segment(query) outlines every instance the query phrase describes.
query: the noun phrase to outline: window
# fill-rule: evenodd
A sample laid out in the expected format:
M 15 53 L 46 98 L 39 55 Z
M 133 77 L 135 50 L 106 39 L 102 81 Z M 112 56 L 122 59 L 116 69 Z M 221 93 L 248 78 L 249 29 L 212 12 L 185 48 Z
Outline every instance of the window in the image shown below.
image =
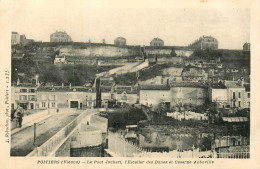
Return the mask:
M 241 107 L 241 101 L 238 101 L 238 107 Z
M 52 108 L 55 108 L 55 102 L 52 102 Z
M 233 99 L 235 99 L 235 92 L 233 92 Z
M 27 100 L 27 96 L 25 95 L 20 95 L 19 98 L 19 100 L 23 101 Z
M 250 98 L 250 93 L 247 93 L 247 97 Z
M 36 100 L 34 95 L 30 95 L 29 98 L 30 101 L 35 101 Z
M 34 93 L 35 93 L 35 89 L 29 89 L 29 92 Z
M 45 102 L 42 102 L 42 107 L 44 107 L 45 109 L 46 105 Z
M 239 94 L 239 98 L 241 98 L 241 92 L 237 93 Z
M 27 92 L 27 89 L 20 89 L 21 94 L 23 92 Z

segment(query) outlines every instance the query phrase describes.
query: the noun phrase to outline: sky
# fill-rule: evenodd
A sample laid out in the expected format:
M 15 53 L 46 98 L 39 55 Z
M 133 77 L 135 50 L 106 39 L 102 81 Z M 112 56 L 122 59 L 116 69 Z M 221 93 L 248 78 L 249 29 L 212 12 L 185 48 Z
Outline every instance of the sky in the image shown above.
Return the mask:
M 74 42 L 86 42 L 90 39 L 93 42 L 101 43 L 103 38 L 108 43 L 112 43 L 115 38 L 121 36 L 127 38 L 127 45 L 148 45 L 153 38 L 158 37 L 164 40 L 166 46 L 185 46 L 193 42 L 201 36 L 212 36 L 218 39 L 220 49 L 242 49 L 243 44 L 250 41 L 250 10 L 243 8 L 189 8 L 177 7 L 172 4 L 162 6 L 150 5 L 145 5 L 144 1 L 133 3 L 123 4 L 122 1 L 111 1 L 115 3 L 109 3 L 106 1 L 96 0 L 96 2 L 87 0 L 83 1 L 77 1 L 61 0 L 51 1 L 47 0 L 43 1 L 40 0 L 36 1 L 26 0 L 13 5 L 8 13 L 11 23 L 11 30 L 21 34 L 25 34 L 27 38 L 47 42 L 50 40 L 50 34 L 56 31 L 66 31 L 72 38 Z

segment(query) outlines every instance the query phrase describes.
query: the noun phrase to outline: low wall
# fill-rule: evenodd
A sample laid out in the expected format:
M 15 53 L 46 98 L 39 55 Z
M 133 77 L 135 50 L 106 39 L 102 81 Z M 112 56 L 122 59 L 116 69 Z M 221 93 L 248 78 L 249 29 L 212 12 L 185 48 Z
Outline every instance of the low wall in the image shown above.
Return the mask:
M 25 125 L 38 119 L 48 115 L 48 110 L 42 110 L 42 111 L 31 114 L 27 116 L 24 116 L 23 118 L 22 125 Z M 14 129 L 18 127 L 18 125 L 16 121 L 16 119 L 14 119 L 13 121 L 12 119 L 11 125 L 11 129 Z
M 32 152 L 27 155 L 28 156 L 55 156 L 55 153 L 63 143 L 67 140 L 71 133 L 73 133 L 77 127 L 81 122 L 87 115 L 87 111 L 83 112 L 75 119 L 62 129 L 47 141 L 39 147 L 35 148 Z

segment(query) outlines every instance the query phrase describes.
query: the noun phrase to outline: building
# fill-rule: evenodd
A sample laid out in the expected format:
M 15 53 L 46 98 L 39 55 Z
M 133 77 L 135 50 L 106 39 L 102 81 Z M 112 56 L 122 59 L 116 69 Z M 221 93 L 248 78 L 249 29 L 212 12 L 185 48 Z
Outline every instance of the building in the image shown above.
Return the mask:
M 215 85 L 213 85 L 213 86 L 209 88 L 209 100 L 214 103 L 216 103 L 217 108 L 225 108 L 227 106 L 228 100 L 228 96 L 227 98 L 228 92 L 227 88 L 223 83 L 219 83 Z
M 204 105 L 207 97 L 207 91 L 206 87 L 202 84 L 197 82 L 174 82 L 169 85 L 141 85 L 140 88 L 140 95 L 139 93 L 140 100 L 140 104 L 156 108 L 157 107 L 161 104 L 165 104 L 168 110 L 178 107 L 183 109 L 185 107 L 189 107 L 200 106 Z
M 251 98 L 250 94 L 251 96 L 250 91 L 250 84 L 244 84 L 245 90 L 245 101 L 246 105 L 245 106 L 246 108 L 250 108 L 250 96 Z
M 218 40 L 215 38 L 211 36 L 203 36 L 201 37 L 197 40 L 188 46 L 189 48 L 194 49 L 218 49 Z
M 55 60 L 54 58 L 54 63 L 55 65 L 62 64 L 66 64 L 69 62 L 67 61 L 65 56 L 56 55 Z
M 164 41 L 161 39 L 157 37 L 158 38 L 154 38 L 150 43 L 150 46 L 164 46 Z
M 114 45 L 119 46 L 125 46 L 126 44 L 126 39 L 123 37 L 117 37 L 114 41 Z
M 18 108 L 21 107 L 26 110 L 31 109 L 35 109 L 36 107 L 36 100 L 37 102 L 36 93 L 36 85 L 23 83 L 19 83 L 19 79 L 18 78 L 18 83 L 11 86 L 11 109 L 13 110 Z
M 11 44 L 13 45 L 20 44 L 20 34 L 19 36 L 18 32 L 12 32 L 11 39 Z
M 24 35 L 20 35 L 20 42 L 21 44 L 25 44 L 26 42 L 26 36 Z
M 243 46 L 243 50 L 246 51 L 250 51 L 250 43 L 248 43 L 246 42 Z
M 158 107 L 161 103 L 165 103 L 168 105 L 168 109 L 170 107 L 171 97 L 170 86 L 168 85 L 140 85 L 139 98 L 140 104 L 143 105 L 151 107 Z
M 161 76 L 158 76 L 154 77 L 154 78 L 143 81 L 139 81 L 137 82 L 141 85 L 168 85 L 169 83 L 170 78 L 167 76 L 165 77 Z
M 116 98 L 116 102 L 122 105 L 125 104 L 136 104 L 138 101 L 137 88 L 132 86 L 128 86 L 116 85 L 113 90 L 116 95 L 115 100 Z M 113 97 L 113 93 L 111 97 L 112 99 Z
M 27 39 L 25 35 L 20 35 L 20 44 L 23 45 L 24 45 L 34 42 L 34 40 L 32 39 Z
M 184 70 L 182 73 L 182 77 L 183 81 L 189 81 L 200 82 L 204 81 L 204 82 L 208 80 L 208 73 L 205 72 L 204 69 L 196 68 L 191 68 L 188 70 Z
M 80 109 L 84 109 L 88 107 L 87 102 L 90 97 L 88 94 L 90 93 L 89 90 L 91 88 L 83 87 L 71 87 L 71 84 L 69 88 L 68 86 L 64 87 L 63 85 L 62 86 L 46 87 L 41 87 L 37 89 L 37 108 L 42 109 L 52 108 L 52 109 L 73 108 Z M 91 95 L 92 97 L 92 93 L 91 91 Z
M 227 104 L 232 108 L 245 108 L 246 106 L 246 101 L 245 97 L 246 94 L 243 80 L 233 81 L 229 81 L 225 80 L 224 83 L 224 84 L 227 88 Z
M 50 42 L 72 42 L 72 38 L 64 31 L 65 32 L 60 31 L 56 31 L 56 32 L 51 34 L 50 37 Z

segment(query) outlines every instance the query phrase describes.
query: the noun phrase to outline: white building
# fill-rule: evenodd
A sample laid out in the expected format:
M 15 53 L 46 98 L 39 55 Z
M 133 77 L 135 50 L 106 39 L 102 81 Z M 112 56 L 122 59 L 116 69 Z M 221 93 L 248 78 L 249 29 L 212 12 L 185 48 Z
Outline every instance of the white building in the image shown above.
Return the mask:
M 20 34 L 19 36 L 18 32 L 12 32 L 11 39 L 11 44 L 13 45 L 20 44 Z

